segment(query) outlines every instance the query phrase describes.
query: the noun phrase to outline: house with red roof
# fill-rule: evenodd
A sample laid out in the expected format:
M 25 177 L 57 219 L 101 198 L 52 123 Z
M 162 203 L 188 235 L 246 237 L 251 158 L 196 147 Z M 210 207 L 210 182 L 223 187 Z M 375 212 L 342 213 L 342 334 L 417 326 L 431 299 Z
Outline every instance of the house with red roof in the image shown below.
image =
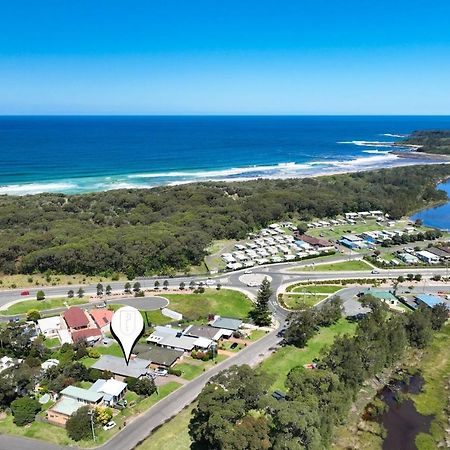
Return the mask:
M 91 344 L 100 340 L 102 336 L 102 331 L 98 328 L 87 328 L 85 329 L 77 330 L 72 332 L 71 336 L 74 343 L 81 340 L 85 340 L 88 344 Z
M 114 312 L 105 308 L 103 309 L 94 309 L 90 311 L 90 314 L 93 319 L 95 323 L 100 329 L 105 329 L 103 328 L 108 327 L 111 322 Z
M 89 319 L 85 312 L 81 308 L 77 307 L 71 307 L 66 311 L 64 312 L 63 316 L 66 323 L 68 327 L 71 331 L 76 330 L 84 329 L 89 327 Z

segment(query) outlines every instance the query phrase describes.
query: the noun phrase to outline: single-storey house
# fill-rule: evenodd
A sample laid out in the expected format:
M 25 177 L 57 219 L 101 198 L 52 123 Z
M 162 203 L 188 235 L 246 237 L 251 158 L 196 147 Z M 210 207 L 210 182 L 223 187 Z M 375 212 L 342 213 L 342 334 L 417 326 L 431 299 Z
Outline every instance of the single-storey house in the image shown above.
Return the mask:
M 165 338 L 169 336 L 175 336 L 179 334 L 180 334 L 181 336 L 182 332 L 181 330 L 172 328 L 168 326 L 156 326 L 153 332 L 146 340 L 149 343 L 158 343 Z
M 181 335 L 172 336 L 168 336 L 156 343 L 162 347 L 176 349 L 176 350 L 191 351 L 195 349 L 207 350 L 213 345 L 213 341 L 209 339 L 202 337 L 194 337 L 186 336 L 181 334 Z
M 72 330 L 77 330 L 87 328 L 89 325 L 89 320 L 85 312 L 81 308 L 77 307 L 71 307 L 66 311 L 65 311 L 63 315 L 64 319 L 67 324 L 68 328 Z
M 50 317 L 38 319 L 37 324 L 38 331 L 47 338 L 57 337 L 58 331 L 62 329 L 63 325 L 62 322 L 62 318 L 59 316 Z
M 157 346 L 149 346 L 137 344 L 133 351 L 141 358 L 145 359 L 150 360 L 152 366 L 157 366 L 172 367 L 184 354 L 184 350 L 179 350 Z
M 107 328 L 111 322 L 114 312 L 105 308 L 101 308 L 103 309 L 94 309 L 90 311 L 90 314 L 93 319 L 95 323 L 100 329 Z
M 379 300 L 380 300 L 389 305 L 393 306 L 397 306 L 399 302 L 398 298 L 394 296 L 391 292 L 384 290 L 382 290 L 369 288 L 362 292 L 366 295 L 370 295 L 374 297 Z
M 450 259 L 450 253 L 449 253 L 445 251 L 440 248 L 434 247 L 432 247 L 427 249 L 430 253 L 434 254 L 441 259 L 445 260 Z
M 124 397 L 127 390 L 127 384 L 121 381 L 113 379 L 106 380 L 104 379 L 99 379 L 88 389 L 99 394 L 103 395 L 103 401 L 107 406 L 113 406 Z
M 400 254 L 399 253 L 399 258 L 404 262 L 407 264 L 415 264 L 419 263 L 419 259 L 415 256 L 405 252 Z
M 416 256 L 421 260 L 426 263 L 431 264 L 435 264 L 439 262 L 440 258 L 436 255 L 428 251 L 424 250 L 416 252 Z
M 128 365 L 126 363 L 123 357 L 118 357 L 110 355 L 102 355 L 91 367 L 103 371 L 108 371 L 114 374 L 114 378 L 121 381 L 126 377 L 140 378 L 146 374 L 152 361 L 138 358 L 131 358 Z
M 87 344 L 91 344 L 100 340 L 102 336 L 101 330 L 98 328 L 88 328 L 84 329 L 78 330 L 72 332 L 71 334 L 73 342 L 75 343 L 81 340 L 86 340 Z
M 242 324 L 242 320 L 239 319 L 223 317 L 218 316 L 208 324 L 212 327 L 227 330 L 236 331 L 240 328 Z
M 198 337 L 196 338 L 203 337 L 215 341 L 219 340 L 224 334 L 223 332 L 224 330 L 219 329 L 208 326 L 201 326 L 189 325 L 183 332 L 184 336 Z

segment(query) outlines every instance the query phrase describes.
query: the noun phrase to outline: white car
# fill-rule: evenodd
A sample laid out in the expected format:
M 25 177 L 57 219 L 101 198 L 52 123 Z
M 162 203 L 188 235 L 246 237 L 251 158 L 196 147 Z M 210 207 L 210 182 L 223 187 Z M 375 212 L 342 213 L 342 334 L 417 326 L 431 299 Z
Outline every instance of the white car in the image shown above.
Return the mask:
M 244 274 L 250 274 L 253 272 L 250 270 L 246 270 L 245 269 Z
M 206 285 L 210 286 L 215 284 L 215 281 L 210 279 L 209 278 L 206 282 Z
M 113 421 L 109 421 L 108 423 L 103 426 L 103 430 L 107 431 L 115 427 L 116 425 L 117 424 Z
M 247 285 L 249 287 L 258 287 L 260 284 L 258 282 L 252 281 L 250 282 L 248 282 Z

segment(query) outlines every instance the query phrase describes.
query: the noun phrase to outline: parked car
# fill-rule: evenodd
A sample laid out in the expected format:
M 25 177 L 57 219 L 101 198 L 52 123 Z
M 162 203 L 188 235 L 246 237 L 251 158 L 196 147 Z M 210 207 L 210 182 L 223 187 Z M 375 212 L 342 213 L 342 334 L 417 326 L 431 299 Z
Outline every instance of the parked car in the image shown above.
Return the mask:
M 121 400 L 120 400 L 116 402 L 116 406 L 120 408 L 124 408 L 126 407 L 128 403 L 127 400 L 123 399 Z
M 250 282 L 248 282 L 247 285 L 249 287 L 258 287 L 259 285 L 259 283 L 252 281 Z
M 253 271 L 248 269 L 244 271 L 244 274 L 251 274 L 252 272 Z
M 370 272 L 373 274 L 379 274 L 380 272 L 381 271 L 375 269 Z
M 117 424 L 113 421 L 109 421 L 108 423 L 103 426 L 103 430 L 107 431 L 115 427 L 116 425 Z
M 281 329 L 277 334 L 277 337 L 284 337 L 286 330 L 286 328 Z
M 210 279 L 209 278 L 206 282 L 206 285 L 210 286 L 215 284 L 215 281 Z
M 231 344 L 230 349 L 235 349 L 238 345 L 239 344 L 235 342 Z
M 27 290 L 23 290 L 25 291 L 22 291 L 20 295 L 22 296 L 26 296 L 30 295 L 29 291 Z
M 166 376 L 168 375 L 168 371 L 165 369 L 160 367 L 160 368 L 155 369 L 154 373 L 155 373 L 156 376 Z

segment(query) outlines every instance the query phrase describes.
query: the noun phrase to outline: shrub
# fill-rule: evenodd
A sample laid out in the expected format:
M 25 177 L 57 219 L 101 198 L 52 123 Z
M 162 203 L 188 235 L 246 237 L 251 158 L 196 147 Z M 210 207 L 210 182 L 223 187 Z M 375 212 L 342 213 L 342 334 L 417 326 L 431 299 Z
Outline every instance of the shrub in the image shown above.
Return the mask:
M 11 404 L 11 410 L 14 417 L 14 423 L 19 426 L 23 426 L 34 421 L 36 414 L 42 409 L 38 401 L 28 396 L 24 396 L 15 400 Z
M 69 437 L 75 441 L 79 441 L 83 439 L 87 439 L 91 437 L 91 419 L 89 415 L 89 406 L 84 406 L 79 409 L 71 415 L 66 424 L 66 430 Z
M 168 374 L 177 376 L 181 376 L 182 375 L 182 371 L 180 369 L 172 368 L 168 368 Z

